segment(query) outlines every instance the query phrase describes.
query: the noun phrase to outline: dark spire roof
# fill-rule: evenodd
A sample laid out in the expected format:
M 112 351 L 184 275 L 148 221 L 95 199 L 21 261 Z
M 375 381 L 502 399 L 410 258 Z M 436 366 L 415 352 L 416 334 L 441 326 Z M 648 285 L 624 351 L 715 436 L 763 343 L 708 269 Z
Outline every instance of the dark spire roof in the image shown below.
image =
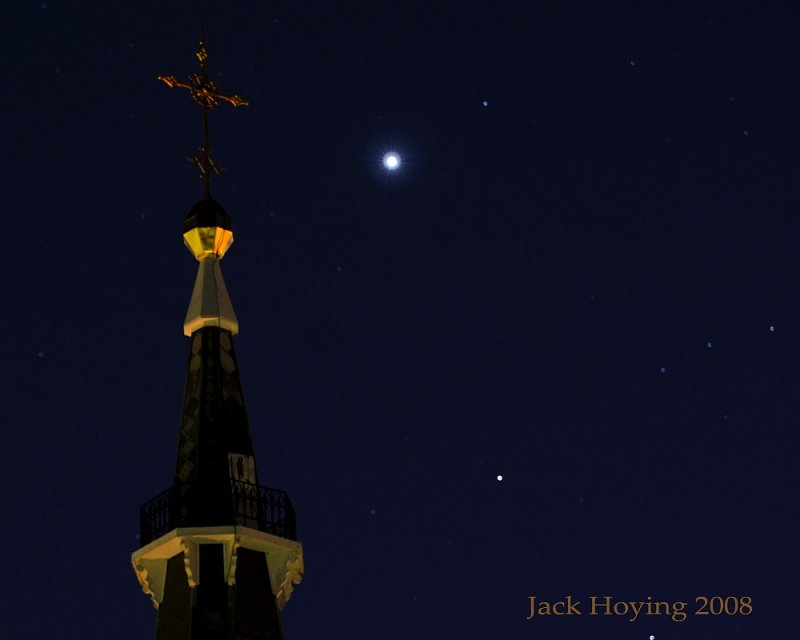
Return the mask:
M 220 204 L 216 201 L 212 199 L 203 199 L 194 205 L 183 221 L 183 233 L 187 232 L 195 228 L 204 227 L 219 227 L 227 230 L 232 231 L 232 225 L 231 218 Z
M 175 488 L 184 526 L 208 526 L 234 523 L 230 480 L 239 480 L 258 485 L 253 455 L 253 446 L 242 394 L 232 337 L 229 331 L 215 327 L 203 327 L 192 334 L 190 352 L 184 394 L 175 476 Z

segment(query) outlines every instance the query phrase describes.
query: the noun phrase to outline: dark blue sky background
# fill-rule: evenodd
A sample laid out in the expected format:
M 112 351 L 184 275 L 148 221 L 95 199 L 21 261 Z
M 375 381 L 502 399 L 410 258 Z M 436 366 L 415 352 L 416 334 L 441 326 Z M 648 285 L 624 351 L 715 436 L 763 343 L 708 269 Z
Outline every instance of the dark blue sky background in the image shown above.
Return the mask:
M 4 636 L 22 639 L 152 638 L 156 615 L 128 563 L 138 543 L 138 506 L 171 483 L 188 346 L 181 327 L 197 267 L 181 241 L 181 220 L 202 193 L 194 168 L 183 159 L 200 145 L 200 112 L 183 94 L 156 81 L 157 74 L 189 75 L 203 21 L 215 81 L 252 101 L 248 109 L 219 108 L 211 117 L 212 146 L 225 171 L 212 188 L 233 219 L 236 241 L 222 265 L 241 327 L 237 351 L 262 483 L 288 490 L 296 507 L 307 572 L 284 613 L 286 639 L 347 638 L 690 640 L 791 637 L 797 596 L 797 427 L 800 392 L 799 216 L 800 10 L 787 3 L 225 3 L 72 3 L 47 1 L 7 3 L 0 11 L 3 96 L 2 206 L 6 247 L 0 397 Z M 688 601 L 693 612 L 695 596 L 751 596 L 753 615 L 627 620 L 597 617 L 526 620 L 529 595 L 555 600 L 566 595 Z M 390 147 L 404 156 L 402 171 L 388 176 L 379 161 Z

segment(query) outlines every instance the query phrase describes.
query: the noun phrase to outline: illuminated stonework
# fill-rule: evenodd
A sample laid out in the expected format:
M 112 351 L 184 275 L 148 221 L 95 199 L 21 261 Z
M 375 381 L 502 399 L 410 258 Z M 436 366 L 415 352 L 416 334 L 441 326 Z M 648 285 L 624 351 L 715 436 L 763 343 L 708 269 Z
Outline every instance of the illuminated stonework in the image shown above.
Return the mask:
M 269 571 L 271 585 L 279 610 L 283 609 L 291 596 L 294 586 L 301 582 L 304 569 L 302 547 L 300 543 L 250 528 L 238 526 L 182 528 L 175 529 L 133 553 L 131 559 L 137 578 L 145 594 L 149 595 L 156 609 L 163 602 L 168 560 L 183 552 L 183 561 L 189 587 L 195 589 L 202 579 L 199 569 L 199 546 L 205 544 L 223 544 L 224 572 L 228 586 L 236 585 L 236 569 L 239 549 L 243 548 L 264 554 Z
M 235 336 L 239 331 L 239 324 L 226 288 L 219 263 L 219 259 L 212 255 L 200 261 L 191 299 L 184 322 L 184 335 L 189 336 L 200 328 L 211 326 L 228 330 Z
M 233 243 L 233 234 L 231 230 L 220 227 L 194 227 L 183 234 L 184 242 L 186 246 L 192 253 L 199 262 L 210 257 L 222 258 Z

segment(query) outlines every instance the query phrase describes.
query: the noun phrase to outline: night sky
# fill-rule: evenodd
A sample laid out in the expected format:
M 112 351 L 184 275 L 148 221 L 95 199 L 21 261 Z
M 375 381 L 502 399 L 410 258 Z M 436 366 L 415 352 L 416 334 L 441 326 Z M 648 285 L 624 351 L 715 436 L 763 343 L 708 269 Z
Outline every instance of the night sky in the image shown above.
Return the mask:
M 212 147 L 225 170 L 211 189 L 233 219 L 236 241 L 221 266 L 241 325 L 237 353 L 262 484 L 287 490 L 295 505 L 307 571 L 283 615 L 286 640 L 347 639 L 731 640 L 793 637 L 798 594 L 797 425 L 800 406 L 800 8 L 768 3 L 294 3 L 37 2 L 7 2 L 0 11 L 3 96 L 2 206 L 6 246 L 0 395 L 3 573 L 2 636 L 19 640 L 137 640 L 154 636 L 155 611 L 138 585 L 128 557 L 138 546 L 138 506 L 172 483 L 188 347 L 181 328 L 197 265 L 182 243 L 180 222 L 203 192 L 196 170 L 184 159 L 200 145 L 200 112 L 186 94 L 156 81 L 156 75 L 188 76 L 204 29 L 211 73 L 222 90 L 251 100 L 248 108 L 222 106 L 211 114 Z M 588 615 L 589 596 L 687 603 L 688 619 Z M 753 614 L 695 616 L 697 597 L 752 597 Z M 530 595 L 553 602 L 569 595 L 581 602 L 582 615 L 528 619 Z M 387 173 L 380 160 L 388 149 L 401 153 L 402 166 Z

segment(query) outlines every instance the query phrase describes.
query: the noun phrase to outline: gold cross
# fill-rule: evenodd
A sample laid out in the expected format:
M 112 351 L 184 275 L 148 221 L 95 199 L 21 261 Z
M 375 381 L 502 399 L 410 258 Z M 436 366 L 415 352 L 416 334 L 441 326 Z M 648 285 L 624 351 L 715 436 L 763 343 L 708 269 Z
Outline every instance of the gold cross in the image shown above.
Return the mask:
M 227 95 L 220 92 L 217 86 L 206 73 L 206 61 L 208 56 L 204 42 L 200 41 L 198 50 L 196 54 L 200 67 L 200 72 L 191 74 L 188 82 L 180 81 L 174 76 L 159 76 L 157 77 L 171 88 L 176 87 L 188 90 L 192 99 L 202 108 L 203 128 L 203 145 L 199 149 L 199 155 L 187 158 L 197 166 L 200 172 L 200 177 L 204 180 L 206 198 L 210 198 L 210 183 L 212 176 L 212 172 L 219 174 L 222 170 L 212 157 L 208 132 L 208 111 L 216 107 L 220 101 L 227 102 L 235 107 L 248 106 L 249 102 L 238 95 Z

